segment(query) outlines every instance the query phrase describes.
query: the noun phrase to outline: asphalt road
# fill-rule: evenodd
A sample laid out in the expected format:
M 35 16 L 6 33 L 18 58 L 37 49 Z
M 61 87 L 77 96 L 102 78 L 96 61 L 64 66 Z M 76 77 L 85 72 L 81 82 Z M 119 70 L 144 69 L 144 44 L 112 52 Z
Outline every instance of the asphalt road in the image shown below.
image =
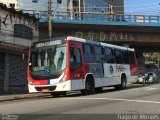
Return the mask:
M 129 120 L 133 119 L 140 120 L 138 119 L 145 120 L 160 120 L 160 84 L 155 84 L 153 85 L 145 85 L 147 86 L 139 85 L 129 85 L 126 90 L 117 91 L 112 88 L 105 89 L 102 93 L 91 95 L 86 96 L 82 96 L 77 93 L 68 94 L 67 96 L 63 97 L 53 98 L 49 96 L 44 97 L 40 97 L 35 99 L 20 100 L 0 103 L 0 113 L 2 113 L 1 118 L 3 119 L 8 117 L 13 118 L 20 120 L 22 119 L 27 120 L 31 119 L 38 120 L 53 120 L 55 119 L 60 120 L 60 119 L 69 120 L 76 119 L 74 120 L 82 119 L 93 120 L 95 119 L 104 120 L 102 119 L 109 120 L 115 119 L 120 120 Z

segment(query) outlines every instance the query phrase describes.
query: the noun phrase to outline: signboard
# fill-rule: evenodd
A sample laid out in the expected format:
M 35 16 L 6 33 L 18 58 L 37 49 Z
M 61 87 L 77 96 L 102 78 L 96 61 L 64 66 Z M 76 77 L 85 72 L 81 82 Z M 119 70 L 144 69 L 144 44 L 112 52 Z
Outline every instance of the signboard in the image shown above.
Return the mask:
M 36 43 L 34 45 L 35 48 L 47 47 L 52 46 L 60 45 L 64 44 L 64 41 L 62 40 L 53 40 L 51 41 L 44 41 Z

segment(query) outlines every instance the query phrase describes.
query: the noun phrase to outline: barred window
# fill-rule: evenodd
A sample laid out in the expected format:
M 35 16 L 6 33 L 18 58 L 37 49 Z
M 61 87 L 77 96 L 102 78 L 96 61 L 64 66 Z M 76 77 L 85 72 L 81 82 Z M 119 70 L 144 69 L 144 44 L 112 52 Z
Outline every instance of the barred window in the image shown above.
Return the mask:
M 29 27 L 21 24 L 14 24 L 14 36 L 17 37 L 24 38 L 25 39 L 32 40 L 33 34 L 32 36 L 33 32 L 32 34 L 32 28 Z

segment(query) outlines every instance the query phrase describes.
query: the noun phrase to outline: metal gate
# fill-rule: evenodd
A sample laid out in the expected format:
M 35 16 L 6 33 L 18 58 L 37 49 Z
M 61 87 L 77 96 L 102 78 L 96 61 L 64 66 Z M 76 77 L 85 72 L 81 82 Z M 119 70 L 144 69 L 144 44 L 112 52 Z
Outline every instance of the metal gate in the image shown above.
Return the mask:
M 4 81 L 4 77 L 5 63 L 5 54 L 4 53 L 0 53 L 0 92 L 3 91 Z
M 27 56 L 21 55 L 16 55 L 10 54 L 9 57 L 9 91 L 26 91 L 28 90 L 27 83 Z

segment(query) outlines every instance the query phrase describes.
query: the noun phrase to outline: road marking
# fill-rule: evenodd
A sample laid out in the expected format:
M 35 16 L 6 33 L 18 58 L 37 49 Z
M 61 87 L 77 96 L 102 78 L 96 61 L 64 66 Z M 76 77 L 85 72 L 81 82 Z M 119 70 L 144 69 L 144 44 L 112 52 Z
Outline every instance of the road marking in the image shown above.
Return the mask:
M 116 101 L 120 101 L 131 102 L 144 103 L 149 103 L 156 104 L 160 104 L 160 101 L 152 101 L 138 100 L 124 99 L 108 98 L 81 98 L 77 97 L 79 98 L 64 98 L 62 99 L 75 100 L 105 100 Z
M 155 90 L 160 88 L 147 87 L 146 91 L 147 90 Z

